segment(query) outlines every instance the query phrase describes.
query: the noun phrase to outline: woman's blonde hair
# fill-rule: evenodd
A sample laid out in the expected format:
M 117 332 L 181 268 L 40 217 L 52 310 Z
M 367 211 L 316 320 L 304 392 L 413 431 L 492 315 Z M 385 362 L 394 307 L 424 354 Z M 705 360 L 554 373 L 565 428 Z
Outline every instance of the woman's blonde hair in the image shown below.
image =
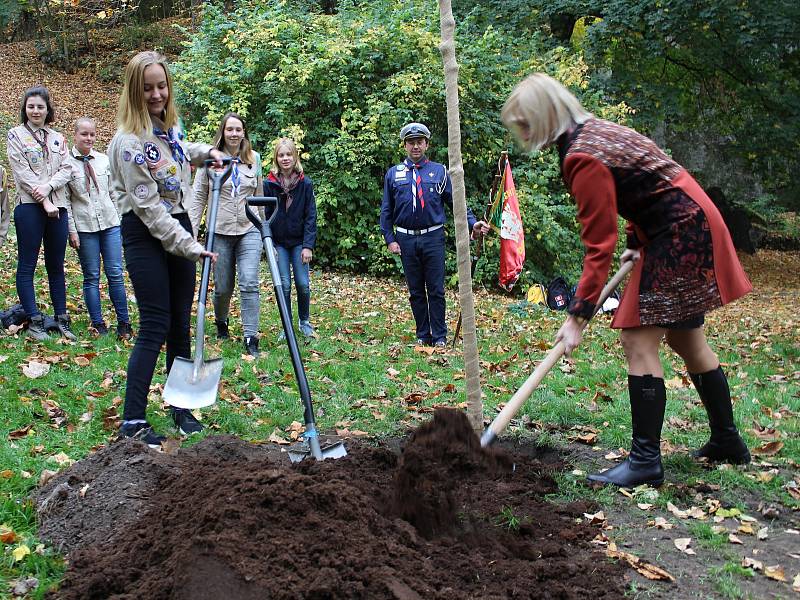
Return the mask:
M 294 158 L 294 164 L 293 169 L 298 173 L 303 173 L 303 169 L 296 144 L 291 138 L 284 137 L 278 140 L 275 145 L 273 153 L 272 166 L 270 170 L 276 176 L 280 171 L 280 167 L 278 163 L 278 153 L 282 147 L 288 147 Z
M 543 73 L 533 73 L 515 87 L 502 109 L 501 118 L 506 127 L 513 133 L 528 150 L 538 150 L 551 144 L 574 124 L 583 123 L 593 116 L 590 112 L 586 111 L 575 96 L 559 82 Z M 528 139 L 523 139 L 521 133 L 527 129 Z
M 123 132 L 141 135 L 152 130 L 152 123 L 144 97 L 144 72 L 147 67 L 158 64 L 163 67 L 167 83 L 168 98 L 162 117 L 164 124 L 168 128 L 178 125 L 179 119 L 174 100 L 173 84 L 166 58 L 162 55 L 153 51 L 145 51 L 139 53 L 132 58 L 127 65 L 124 74 L 124 84 L 117 111 L 117 126 Z
M 250 141 L 246 124 L 244 120 L 238 113 L 232 112 L 228 112 L 223 116 L 213 142 L 214 147 L 224 152 L 225 150 L 225 144 L 224 133 L 227 122 L 231 117 L 239 120 L 242 124 L 244 136 L 241 142 L 239 153 L 239 157 L 242 162 L 246 164 L 254 164 L 255 160 L 255 155 Z

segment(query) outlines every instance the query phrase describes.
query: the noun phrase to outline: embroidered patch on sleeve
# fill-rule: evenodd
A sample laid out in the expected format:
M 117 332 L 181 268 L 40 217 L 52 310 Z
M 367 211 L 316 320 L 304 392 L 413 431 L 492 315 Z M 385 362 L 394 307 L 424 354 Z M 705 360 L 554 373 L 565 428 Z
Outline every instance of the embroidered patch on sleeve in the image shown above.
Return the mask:
M 159 149 L 154 143 L 150 142 L 145 142 L 144 147 L 144 156 L 147 161 L 153 163 L 157 162 L 161 158 L 161 154 Z
M 138 198 L 143 199 L 147 198 L 149 194 L 147 185 L 141 184 L 135 187 L 134 191 L 134 195 Z
M 165 188 L 169 191 L 177 191 L 180 187 L 180 181 L 176 177 L 172 176 L 165 181 Z
M 132 153 L 128 150 L 124 150 L 122 154 L 122 157 L 123 161 L 129 162 L 132 158 Z
M 145 158 L 143 154 L 139 153 L 137 153 L 134 157 L 134 162 L 139 165 L 141 165 L 145 163 Z

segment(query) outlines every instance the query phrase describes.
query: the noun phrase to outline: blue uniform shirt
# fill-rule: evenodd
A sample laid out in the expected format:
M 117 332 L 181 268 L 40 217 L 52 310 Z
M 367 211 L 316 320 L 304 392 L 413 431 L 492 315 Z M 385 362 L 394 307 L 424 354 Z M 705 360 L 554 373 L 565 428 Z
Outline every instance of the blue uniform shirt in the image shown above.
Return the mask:
M 424 229 L 444 223 L 446 218 L 444 208 L 446 203 L 452 212 L 453 205 L 451 180 L 445 166 L 425 159 L 418 168 L 423 187 L 424 208 L 417 202 L 416 210 L 413 209 L 412 181 L 413 173 L 413 162 L 408 158 L 403 162 L 389 169 L 384 177 L 384 187 L 380 217 L 380 227 L 387 245 L 395 241 L 394 225 L 409 229 Z M 471 210 L 467 207 L 467 218 L 470 232 L 477 220 Z

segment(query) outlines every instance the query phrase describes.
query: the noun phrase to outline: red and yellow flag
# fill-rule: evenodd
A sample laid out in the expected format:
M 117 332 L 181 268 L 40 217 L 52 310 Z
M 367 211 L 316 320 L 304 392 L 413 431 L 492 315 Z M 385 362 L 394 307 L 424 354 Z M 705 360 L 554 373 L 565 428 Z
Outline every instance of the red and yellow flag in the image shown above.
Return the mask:
M 506 158 L 504 168 L 500 167 L 502 174 L 489 215 L 489 225 L 500 234 L 500 253 L 499 284 L 505 291 L 510 291 L 519 279 L 525 259 L 524 233 L 515 186 L 512 175 L 510 163 Z

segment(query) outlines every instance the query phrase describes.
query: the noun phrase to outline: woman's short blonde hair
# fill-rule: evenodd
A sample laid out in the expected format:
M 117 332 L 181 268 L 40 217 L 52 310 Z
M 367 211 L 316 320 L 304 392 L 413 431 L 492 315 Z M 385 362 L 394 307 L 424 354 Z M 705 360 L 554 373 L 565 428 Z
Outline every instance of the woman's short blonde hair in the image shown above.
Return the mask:
M 276 176 L 281 170 L 278 161 L 278 154 L 281 148 L 287 147 L 294 157 L 294 165 L 293 169 L 298 173 L 303 173 L 303 169 L 296 144 L 291 138 L 284 137 L 279 139 L 275 144 L 273 155 L 271 171 Z
M 147 67 L 157 64 L 163 67 L 167 83 L 168 97 L 164 111 L 161 118 L 167 128 L 178 125 L 179 119 L 174 100 L 173 83 L 166 57 L 154 51 L 145 51 L 137 54 L 130 60 L 125 69 L 123 90 L 119 102 L 117 114 L 117 126 L 123 132 L 142 135 L 152 130 L 152 123 L 144 97 L 144 72 Z
M 506 127 L 513 133 L 528 150 L 538 150 L 551 144 L 574 124 L 581 124 L 593 116 L 584 109 L 577 98 L 562 84 L 544 73 L 534 73 L 526 78 L 515 87 L 502 109 L 501 118 Z M 527 133 L 527 139 L 524 139 L 523 133 Z

